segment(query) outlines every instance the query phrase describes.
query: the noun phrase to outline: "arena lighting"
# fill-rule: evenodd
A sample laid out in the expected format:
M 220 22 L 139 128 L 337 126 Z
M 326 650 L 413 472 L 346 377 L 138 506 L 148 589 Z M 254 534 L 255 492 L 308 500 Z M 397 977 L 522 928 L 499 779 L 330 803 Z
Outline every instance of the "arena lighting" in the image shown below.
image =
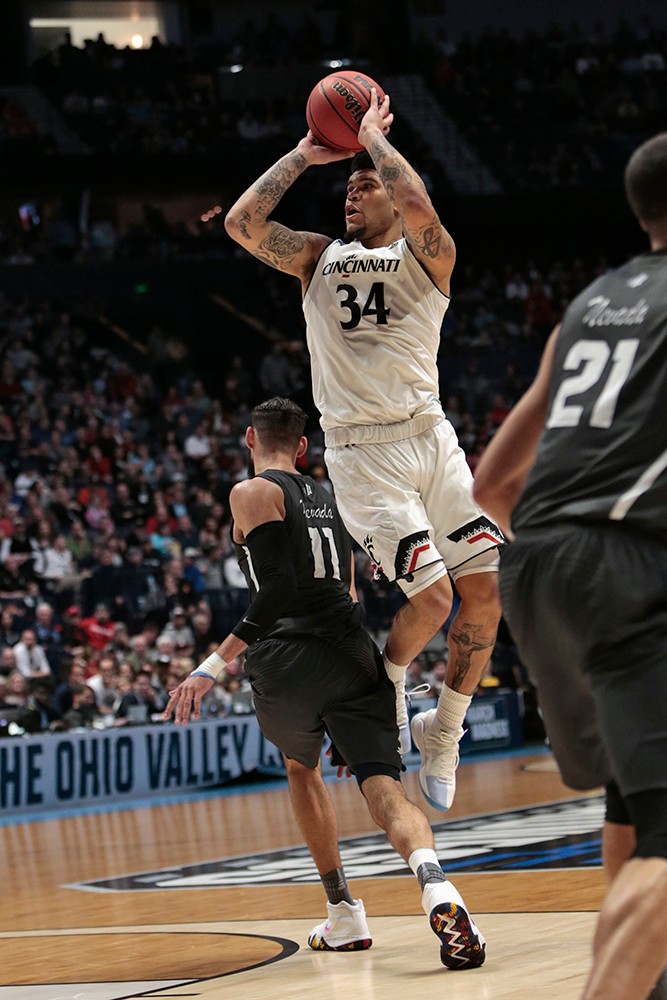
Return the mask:
M 138 34 L 134 34 L 131 39 L 131 47 L 134 49 L 141 49 L 143 46 L 144 40 L 142 35 Z
M 351 65 L 351 60 L 346 58 L 341 59 L 324 60 L 322 65 L 329 67 L 333 69 L 340 68 Z
M 241 72 L 243 69 L 243 65 L 241 64 L 234 64 L 229 67 L 229 72 L 236 74 L 237 73 Z

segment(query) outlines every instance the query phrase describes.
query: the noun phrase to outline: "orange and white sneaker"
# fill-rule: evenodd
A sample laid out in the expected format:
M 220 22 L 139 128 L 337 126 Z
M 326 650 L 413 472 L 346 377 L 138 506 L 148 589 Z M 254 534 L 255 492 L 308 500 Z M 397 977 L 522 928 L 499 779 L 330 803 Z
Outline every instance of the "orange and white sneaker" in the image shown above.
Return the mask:
M 314 950 L 351 951 L 370 949 L 373 941 L 366 921 L 365 909 L 362 900 L 358 899 L 351 904 L 344 901 L 334 904 L 327 901 L 328 919 L 314 928 L 308 937 L 308 945 Z

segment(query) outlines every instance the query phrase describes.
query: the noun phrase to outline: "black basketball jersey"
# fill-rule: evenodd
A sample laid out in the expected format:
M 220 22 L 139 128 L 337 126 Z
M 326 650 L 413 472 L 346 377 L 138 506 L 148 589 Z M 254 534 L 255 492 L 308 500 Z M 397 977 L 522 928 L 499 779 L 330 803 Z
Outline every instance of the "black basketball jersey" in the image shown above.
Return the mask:
M 514 530 L 564 521 L 619 521 L 667 540 L 667 311 L 667 251 L 643 254 L 598 279 L 573 301 L 565 314 L 556 344 L 547 418 L 534 465 L 513 516 Z
M 296 603 L 262 638 L 286 634 L 308 634 L 331 638 L 344 634 L 360 623 L 360 610 L 349 594 L 351 579 L 351 541 L 330 493 L 309 476 L 275 470 L 268 470 L 258 475 L 281 486 L 285 499 L 285 524 L 288 532 L 297 583 Z M 256 595 L 259 583 L 254 572 L 251 556 L 247 546 L 235 544 L 236 555 L 249 587 L 251 601 Z

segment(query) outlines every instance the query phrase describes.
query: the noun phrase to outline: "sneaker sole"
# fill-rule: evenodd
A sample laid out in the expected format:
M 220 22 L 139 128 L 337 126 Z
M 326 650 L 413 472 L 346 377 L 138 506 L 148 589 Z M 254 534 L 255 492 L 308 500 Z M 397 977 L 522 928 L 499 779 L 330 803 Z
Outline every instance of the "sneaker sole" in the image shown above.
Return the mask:
M 427 802 L 435 809 L 441 811 L 448 811 L 451 804 L 446 805 L 433 799 L 429 794 L 422 776 L 423 767 L 420 767 L 418 777 L 420 789 Z M 422 747 L 422 743 L 420 739 L 424 734 L 423 729 L 419 723 L 411 729 L 412 740 L 419 751 L 420 755 L 423 761 L 424 757 Z
M 486 948 L 484 939 L 474 931 L 469 917 L 466 911 L 456 903 L 451 902 L 437 905 L 431 912 L 429 919 L 431 927 L 441 941 L 440 957 L 442 964 L 451 969 L 477 968 L 483 965 L 486 957 Z
M 372 946 L 372 939 L 368 938 L 357 939 L 340 945 L 334 946 L 330 945 L 322 938 L 313 937 L 308 939 L 308 944 L 311 949 L 315 950 L 336 951 L 336 952 L 366 950 Z

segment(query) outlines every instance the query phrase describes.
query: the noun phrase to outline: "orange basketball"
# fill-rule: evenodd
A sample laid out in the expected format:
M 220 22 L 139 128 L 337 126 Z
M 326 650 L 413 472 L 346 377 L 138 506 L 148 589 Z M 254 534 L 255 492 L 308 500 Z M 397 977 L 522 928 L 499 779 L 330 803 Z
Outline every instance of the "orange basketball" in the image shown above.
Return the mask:
M 319 81 L 311 92 L 307 103 L 306 114 L 308 126 L 319 143 L 337 150 L 359 150 L 363 148 L 358 141 L 358 132 L 361 121 L 370 104 L 371 86 L 376 88 L 380 103 L 384 97 L 384 91 L 373 79 L 363 73 L 350 70 L 343 70 L 331 74 Z

